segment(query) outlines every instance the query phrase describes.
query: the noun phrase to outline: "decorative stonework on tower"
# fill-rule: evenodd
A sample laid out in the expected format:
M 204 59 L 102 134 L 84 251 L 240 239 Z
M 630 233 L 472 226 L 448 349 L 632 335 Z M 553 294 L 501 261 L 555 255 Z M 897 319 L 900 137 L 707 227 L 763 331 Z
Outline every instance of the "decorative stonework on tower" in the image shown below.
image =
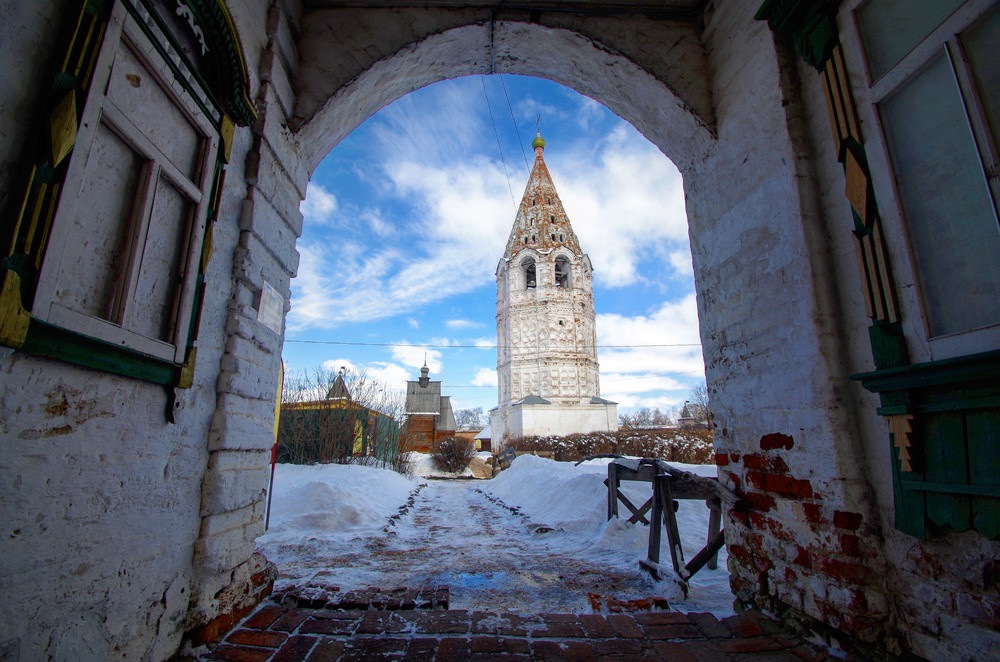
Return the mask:
M 558 195 L 543 158 L 545 142 L 540 135 L 534 139 L 535 161 L 503 255 L 497 269 L 498 407 L 491 411 L 492 438 L 502 446 L 511 437 L 617 430 L 617 404 L 600 399 L 591 261 L 583 252 Z

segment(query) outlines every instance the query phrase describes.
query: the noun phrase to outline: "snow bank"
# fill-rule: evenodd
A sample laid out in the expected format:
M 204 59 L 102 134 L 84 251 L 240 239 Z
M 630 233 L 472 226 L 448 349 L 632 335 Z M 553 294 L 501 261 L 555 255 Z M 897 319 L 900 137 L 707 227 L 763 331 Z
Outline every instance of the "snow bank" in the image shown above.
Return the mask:
M 632 567 L 647 556 L 648 526 L 628 524 L 627 518 L 607 520 L 607 489 L 604 484 L 610 459 L 602 458 L 576 465 L 522 454 L 507 469 L 481 488 L 486 493 L 512 507 L 516 507 L 533 521 L 554 528 L 565 534 L 557 544 L 563 551 L 581 554 L 593 560 L 625 568 Z M 726 567 L 727 554 L 724 548 L 718 555 L 718 570 L 703 569 L 691 579 L 688 599 L 684 599 L 677 583 L 670 579 L 659 582 L 657 590 L 670 601 L 672 607 L 684 611 L 710 611 L 720 616 L 732 615 L 731 596 Z M 703 501 L 681 500 L 676 517 L 685 559 L 690 560 L 705 543 L 707 538 L 709 511 Z M 620 490 L 639 508 L 652 494 L 652 483 L 623 481 Z M 714 477 L 717 471 L 714 465 L 695 465 L 672 462 L 672 466 L 703 476 Z M 670 568 L 670 558 L 663 532 L 660 564 Z M 623 505 L 619 512 L 627 512 Z
M 269 530 L 262 540 L 293 539 L 308 536 L 313 538 L 337 535 L 345 531 L 382 525 L 388 517 L 398 511 L 419 482 L 389 470 L 353 465 L 299 465 L 277 464 L 272 498 Z

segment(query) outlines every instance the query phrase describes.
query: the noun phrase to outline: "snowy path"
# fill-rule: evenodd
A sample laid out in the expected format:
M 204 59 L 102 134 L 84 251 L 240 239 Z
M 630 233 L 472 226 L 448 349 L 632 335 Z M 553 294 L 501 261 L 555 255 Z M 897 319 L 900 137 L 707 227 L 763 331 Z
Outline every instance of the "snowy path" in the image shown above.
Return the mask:
M 309 579 L 338 586 L 343 590 L 372 587 L 449 585 L 452 608 L 521 612 L 589 612 L 588 593 L 595 592 L 623 599 L 647 597 L 655 592 L 653 582 L 638 570 L 630 571 L 591 562 L 566 552 L 565 545 L 550 545 L 553 536 L 561 535 L 492 502 L 476 489 L 482 481 L 431 481 L 419 493 L 413 506 L 394 525 L 338 543 L 300 546 L 298 556 L 281 561 L 282 578 Z
M 674 610 L 709 611 L 722 618 L 733 613 L 725 550 L 720 551 L 718 570 L 704 570 L 692 579 L 688 598 L 671 578 L 656 583 L 637 566 L 646 553 L 648 527 L 606 519 L 606 460 L 578 465 L 524 456 L 493 480 L 430 480 L 420 489 L 421 481 L 388 471 L 353 465 L 277 466 L 270 530 L 257 541 L 262 552 L 280 568 L 278 587 L 313 585 L 338 587 L 343 591 L 378 588 L 449 586 L 452 608 L 527 613 L 560 612 L 589 613 L 588 592 L 622 600 L 664 596 Z M 702 501 L 681 502 L 677 517 L 687 559 L 704 545 L 709 512 Z M 636 504 L 649 498 L 649 483 L 629 483 L 621 487 Z M 711 476 L 716 468 L 686 465 L 687 469 Z

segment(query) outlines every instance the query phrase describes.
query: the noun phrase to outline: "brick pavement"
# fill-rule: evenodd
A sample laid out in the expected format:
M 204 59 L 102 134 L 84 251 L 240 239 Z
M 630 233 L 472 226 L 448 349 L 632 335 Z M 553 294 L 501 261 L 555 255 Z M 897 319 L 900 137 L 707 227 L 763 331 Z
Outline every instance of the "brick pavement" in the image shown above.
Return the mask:
M 759 612 L 751 611 L 719 621 L 713 614 L 666 611 L 607 614 L 540 614 L 532 616 L 446 609 L 337 609 L 280 604 L 272 600 L 265 603 L 199 659 L 238 662 L 270 662 L 354 660 L 571 660 L 652 658 L 675 661 L 755 660 L 781 662 L 836 660 L 826 650 L 810 645 Z

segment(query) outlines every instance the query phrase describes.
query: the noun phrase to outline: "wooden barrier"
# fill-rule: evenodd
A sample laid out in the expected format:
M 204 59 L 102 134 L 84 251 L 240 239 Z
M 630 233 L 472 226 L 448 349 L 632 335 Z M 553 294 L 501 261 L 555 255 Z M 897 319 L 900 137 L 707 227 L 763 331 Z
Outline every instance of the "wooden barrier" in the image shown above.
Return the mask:
M 607 518 L 619 517 L 619 502 L 631 512 L 628 522 L 650 524 L 647 557 L 639 565 L 657 579 L 665 577 L 660 566 L 661 529 L 666 528 L 672 565 L 686 594 L 688 580 L 703 567 L 716 568 L 718 551 L 724 544 L 724 532 L 721 528 L 722 502 L 735 506 L 740 502 L 739 497 L 718 483 L 716 478 L 703 477 L 673 466 L 661 460 L 617 458 L 608 465 L 608 477 L 605 483 L 608 488 Z M 706 545 L 685 565 L 676 518 L 677 502 L 683 499 L 704 500 L 710 511 Z M 652 495 L 642 506 L 636 507 L 620 490 L 622 480 L 652 483 Z M 652 510 L 650 520 L 645 516 Z

